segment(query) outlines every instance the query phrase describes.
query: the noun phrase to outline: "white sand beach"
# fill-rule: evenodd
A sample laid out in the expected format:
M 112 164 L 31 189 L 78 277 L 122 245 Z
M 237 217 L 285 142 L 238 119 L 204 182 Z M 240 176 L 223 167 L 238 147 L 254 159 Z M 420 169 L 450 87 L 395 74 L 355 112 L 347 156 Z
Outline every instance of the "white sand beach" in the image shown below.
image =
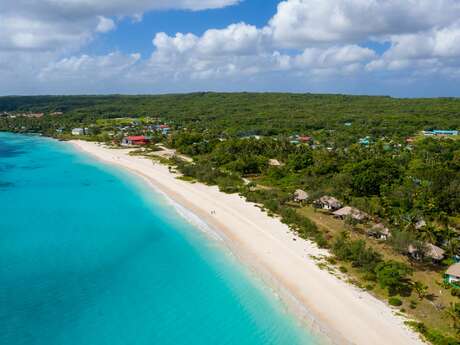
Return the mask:
M 395 315 L 395 311 L 369 294 L 319 268 L 311 256 L 327 254 L 324 250 L 319 249 L 312 243 L 299 238 L 277 219 L 270 217 L 254 204 L 246 202 L 242 197 L 219 192 L 217 187 L 211 187 L 198 183 L 190 183 L 177 179 L 177 175 L 170 173 L 167 167 L 148 159 L 128 155 L 129 150 L 117 150 L 104 147 L 98 144 L 82 141 L 72 141 L 75 147 L 106 162 L 120 166 L 146 178 L 152 186 L 197 215 L 213 228 L 222 233 L 230 248 L 264 276 L 269 276 L 275 290 L 283 290 L 293 296 L 314 318 L 325 332 L 330 334 L 336 343 L 364 345 L 402 345 L 423 344 L 419 337 L 405 326 L 401 317 Z

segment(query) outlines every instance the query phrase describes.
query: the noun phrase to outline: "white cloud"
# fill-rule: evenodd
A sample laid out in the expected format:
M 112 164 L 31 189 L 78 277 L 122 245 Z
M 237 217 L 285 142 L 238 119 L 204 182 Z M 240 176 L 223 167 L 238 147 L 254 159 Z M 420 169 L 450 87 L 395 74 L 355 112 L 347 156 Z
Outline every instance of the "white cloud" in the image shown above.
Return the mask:
M 276 15 L 271 19 L 269 24 L 272 29 L 275 40 L 281 45 L 288 47 L 303 47 L 307 44 L 318 43 L 336 43 L 340 42 L 357 43 L 370 39 L 391 35 L 417 32 L 429 29 L 433 27 L 450 23 L 460 17 L 460 2 L 455 0 L 322 0 L 287 0 L 280 3 Z
M 116 26 L 114 21 L 112 19 L 101 16 L 98 16 L 99 22 L 96 28 L 96 31 L 101 33 L 105 33 L 114 30 Z
M 80 46 L 92 38 L 95 32 L 104 33 L 114 29 L 116 24 L 112 18 L 131 17 L 136 20 L 142 19 L 142 14 L 148 11 L 156 10 L 179 9 L 195 11 L 223 7 L 236 4 L 239 0 L 100 0 L 1 0 L 0 5 L 0 50 L 60 50 Z
M 348 87 L 356 79 L 362 93 L 374 83 L 396 83 L 403 80 L 405 85 L 435 78 L 446 80 L 460 77 L 460 0 L 283 0 L 272 18 L 263 28 L 241 22 L 219 29 L 210 28 L 200 35 L 185 32 L 171 35 L 161 32 L 154 35 L 152 56 L 142 59 L 140 55 L 115 52 L 100 56 L 91 56 L 78 53 L 80 47 L 98 35 L 116 29 L 116 23 L 129 16 L 134 21 L 142 20 L 142 14 L 149 10 L 184 9 L 193 11 L 237 4 L 240 0 L 137 0 L 46 0 L 42 1 L 18 0 L 3 0 L 0 4 L 0 71 L 8 71 L 8 78 L 12 78 L 15 69 L 21 78 L 29 76 L 30 85 L 42 83 L 59 89 L 59 85 L 78 88 L 83 92 L 91 85 L 97 90 L 150 90 L 163 91 L 207 89 L 211 85 L 216 89 L 243 89 L 282 87 L 291 90 L 307 85 L 329 85 L 333 88 L 341 82 Z M 31 62 L 25 67 L 19 67 L 7 59 Z M 376 45 L 389 48 L 385 52 L 377 53 Z
M 100 82 L 109 79 L 116 79 L 123 78 L 123 73 L 127 73 L 140 59 L 140 54 L 135 54 L 125 55 L 118 52 L 114 52 L 106 55 L 98 56 L 93 56 L 83 55 L 76 57 L 65 58 L 56 62 L 50 64 L 41 71 L 39 78 L 43 81 L 64 80 L 70 81 L 73 80 L 95 81 Z
M 456 68 L 460 67 L 460 21 L 449 26 L 440 28 L 434 28 L 430 30 L 418 33 L 395 35 L 391 37 L 391 47 L 380 57 L 369 63 L 366 68 L 370 71 L 378 71 L 387 70 L 391 71 L 408 70 L 413 70 L 415 74 L 442 74 L 458 76 L 458 73 L 452 73 L 452 68 Z

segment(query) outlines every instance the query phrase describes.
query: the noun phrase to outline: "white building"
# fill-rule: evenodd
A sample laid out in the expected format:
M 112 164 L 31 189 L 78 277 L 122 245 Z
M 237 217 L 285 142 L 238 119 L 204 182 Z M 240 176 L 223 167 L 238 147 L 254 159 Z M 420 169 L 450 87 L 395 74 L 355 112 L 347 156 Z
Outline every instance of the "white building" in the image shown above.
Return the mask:
M 85 129 L 83 128 L 75 128 L 73 129 L 72 130 L 72 135 L 77 136 L 85 135 Z
M 453 264 L 455 265 L 450 266 L 446 272 L 446 276 L 448 283 L 455 284 L 460 284 L 460 263 Z

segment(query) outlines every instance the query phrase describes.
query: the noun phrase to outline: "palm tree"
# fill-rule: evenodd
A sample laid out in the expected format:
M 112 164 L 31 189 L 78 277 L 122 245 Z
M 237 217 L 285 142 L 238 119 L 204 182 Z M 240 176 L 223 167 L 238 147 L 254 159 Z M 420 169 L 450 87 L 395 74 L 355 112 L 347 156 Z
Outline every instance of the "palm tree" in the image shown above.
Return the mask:
M 450 256 L 453 256 L 457 254 L 460 249 L 460 244 L 459 235 L 453 228 L 448 226 L 444 231 L 443 237 L 446 241 L 446 249 Z
M 447 317 L 451 319 L 453 327 L 458 332 L 460 332 L 460 303 L 455 303 L 451 302 L 448 308 L 446 308 L 445 312 Z
M 436 244 L 437 240 L 437 234 L 439 230 L 436 226 L 431 223 L 428 223 L 428 224 L 419 230 L 418 231 L 421 240 L 429 243 Z
M 415 291 L 417 294 L 420 300 L 423 300 L 427 295 L 427 293 L 428 287 L 421 282 L 419 281 L 415 281 L 412 286 Z

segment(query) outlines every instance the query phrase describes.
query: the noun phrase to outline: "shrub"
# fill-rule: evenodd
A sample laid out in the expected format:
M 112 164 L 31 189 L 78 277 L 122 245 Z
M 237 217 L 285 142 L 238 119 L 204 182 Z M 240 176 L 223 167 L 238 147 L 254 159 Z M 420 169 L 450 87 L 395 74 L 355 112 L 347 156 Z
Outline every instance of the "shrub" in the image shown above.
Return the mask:
M 381 255 L 375 251 L 371 248 L 367 248 L 365 242 L 361 240 L 353 241 L 349 239 L 347 233 L 341 233 L 336 239 L 332 246 L 332 250 L 335 255 L 341 260 L 351 262 L 353 266 L 361 269 L 366 272 L 373 272 L 375 268 L 382 260 Z
M 346 267 L 342 266 L 339 267 L 340 272 L 345 273 L 349 272 L 348 271 L 348 269 Z
M 400 306 L 402 305 L 402 301 L 398 298 L 394 297 L 390 297 L 388 301 L 391 306 Z
M 425 324 L 420 322 L 410 321 L 404 322 L 413 329 L 421 334 L 429 341 L 434 345 L 460 345 L 459 341 L 451 337 L 443 335 L 442 333 L 437 330 L 433 329 L 428 329 Z
M 403 290 L 407 288 L 409 283 L 408 278 L 409 274 L 411 274 L 411 269 L 402 263 L 390 260 L 386 262 L 382 262 L 378 264 L 375 270 L 377 280 L 382 288 L 387 288 L 390 295 Z
M 451 295 L 455 297 L 460 297 L 460 288 L 452 288 L 451 291 Z

